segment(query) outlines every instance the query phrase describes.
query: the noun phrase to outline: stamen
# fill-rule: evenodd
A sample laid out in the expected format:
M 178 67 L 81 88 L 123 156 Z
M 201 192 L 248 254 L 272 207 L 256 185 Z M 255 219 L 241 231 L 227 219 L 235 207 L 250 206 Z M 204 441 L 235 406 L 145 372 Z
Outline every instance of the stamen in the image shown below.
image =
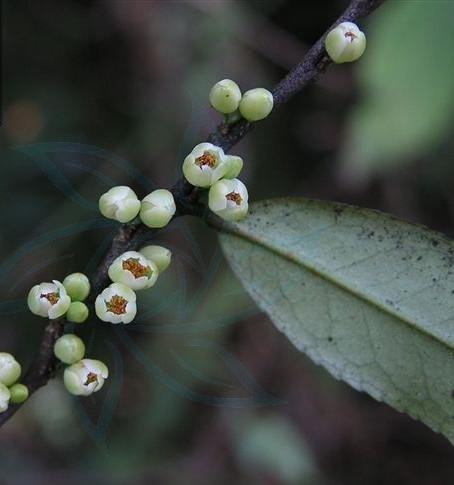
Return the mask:
M 236 205 L 240 205 L 242 202 L 243 201 L 239 193 L 236 193 L 232 191 L 225 196 L 227 200 L 228 200 L 232 201 L 236 203 Z
M 95 373 L 89 372 L 87 375 L 86 382 L 85 381 L 84 385 L 87 386 L 92 383 L 98 381 L 97 375 Z
M 128 303 L 128 301 L 124 298 L 120 296 L 116 295 L 114 295 L 109 302 L 105 300 L 106 306 L 108 311 L 117 315 L 120 315 L 126 313 L 126 307 Z
M 50 292 L 52 293 L 42 294 L 41 293 L 40 298 L 45 298 L 52 304 L 50 305 L 54 305 L 59 301 L 60 297 L 59 293 L 57 292 Z
M 139 259 L 135 258 L 130 258 L 122 262 L 122 268 L 129 271 L 133 274 L 136 279 L 144 276 L 149 277 L 152 273 L 152 269 L 148 266 L 144 266 L 140 264 Z
M 199 157 L 195 160 L 196 165 L 200 167 L 201 168 L 206 165 L 212 168 L 216 165 L 216 157 L 210 153 L 209 152 L 205 152 L 204 154 Z

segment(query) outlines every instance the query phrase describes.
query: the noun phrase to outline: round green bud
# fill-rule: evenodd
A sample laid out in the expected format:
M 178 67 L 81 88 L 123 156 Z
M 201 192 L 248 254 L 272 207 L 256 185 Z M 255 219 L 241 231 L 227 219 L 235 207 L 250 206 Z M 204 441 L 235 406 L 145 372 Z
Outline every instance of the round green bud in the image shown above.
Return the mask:
M 0 383 L 1 383 L 8 387 L 14 384 L 19 378 L 21 374 L 21 366 L 11 354 L 4 352 L 0 352 Z
M 82 302 L 77 301 L 71 303 L 68 310 L 66 315 L 66 319 L 70 322 L 75 323 L 82 323 L 86 321 L 89 315 L 89 310 L 86 304 Z
M 85 352 L 85 346 L 83 342 L 80 338 L 73 334 L 66 334 L 59 338 L 56 342 L 54 346 L 54 353 L 57 358 L 64 363 L 69 364 L 73 364 L 83 359 Z
M 76 301 L 80 302 L 86 299 L 90 291 L 90 283 L 88 277 L 82 273 L 72 273 L 66 277 L 63 281 L 63 285 L 65 288 L 67 293 L 70 297 L 73 302 Z
M 351 22 L 343 22 L 329 32 L 325 40 L 325 48 L 330 58 L 336 63 L 352 62 L 360 58 L 366 48 L 366 38 L 363 32 L 360 31 L 357 25 Z
M 78 396 L 87 396 L 98 391 L 102 388 L 109 373 L 106 365 L 100 361 L 89 359 L 84 359 L 66 368 L 64 372 L 64 384 L 67 390 L 72 394 Z
M 157 266 L 159 273 L 161 273 L 166 270 L 169 265 L 171 261 L 171 251 L 161 246 L 155 245 L 149 245 L 142 248 L 139 252 L 148 260 L 153 262 Z
M 150 193 L 142 200 L 140 212 L 140 218 L 145 225 L 151 228 L 160 228 L 165 226 L 169 223 L 176 211 L 176 207 L 173 195 L 169 190 L 163 189 L 159 189 Z
M 99 208 L 102 215 L 107 218 L 116 220 L 122 223 L 128 222 L 134 219 L 140 211 L 140 203 L 134 191 L 129 186 L 116 186 L 111 189 L 100 197 L 99 202 Z
M 270 113 L 272 111 L 274 102 L 272 93 L 264 88 L 256 88 L 248 91 L 242 97 L 239 108 L 241 114 L 247 121 L 253 122 L 261 120 L 267 117 Z
M 231 179 L 238 177 L 243 167 L 243 161 L 241 157 L 232 155 L 226 155 L 225 157 L 228 167 L 228 169 L 224 176 L 224 178 Z
M 225 79 L 216 83 L 212 88 L 209 95 L 210 104 L 214 109 L 223 114 L 229 114 L 237 110 L 241 99 L 241 92 L 239 87 L 233 80 Z
M 23 384 L 17 383 L 19 384 L 14 384 L 9 390 L 11 395 L 10 400 L 13 403 L 21 403 L 25 401 L 26 401 L 29 396 L 29 391 L 27 387 Z
M 0 413 L 5 412 L 8 408 L 9 403 L 11 395 L 9 389 L 4 384 L 0 382 Z
M 247 215 L 248 209 L 248 192 L 245 185 L 239 179 L 222 179 L 212 186 L 209 191 L 209 197 L 208 204 L 210 209 L 220 217 L 229 221 L 238 221 L 242 219 Z

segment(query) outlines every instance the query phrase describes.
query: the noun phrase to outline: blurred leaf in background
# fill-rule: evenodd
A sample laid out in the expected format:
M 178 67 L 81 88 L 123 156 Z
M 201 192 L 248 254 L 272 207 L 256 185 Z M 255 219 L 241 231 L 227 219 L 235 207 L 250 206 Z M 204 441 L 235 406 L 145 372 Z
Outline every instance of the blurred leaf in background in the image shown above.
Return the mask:
M 454 16 L 454 2 L 450 1 L 412 2 L 390 2 L 377 12 L 370 22 L 367 31 L 368 40 L 367 53 L 358 65 L 359 87 L 363 94 L 362 100 L 354 109 L 347 127 L 347 134 L 341 156 L 344 166 L 357 175 L 366 175 L 392 168 L 397 163 L 404 163 L 416 156 L 424 156 L 450 133 L 454 112 L 454 91 L 452 81 L 454 74 L 454 57 L 452 53 L 454 34 L 452 23 Z
M 243 415 L 231 420 L 231 431 L 234 444 L 233 448 L 239 461 L 243 468 L 250 471 L 255 476 L 269 477 L 271 484 L 273 478 L 280 483 L 288 485 L 305 484 L 315 484 L 314 477 L 314 463 L 310 451 L 303 438 L 288 419 L 276 413 L 255 416 L 251 415 Z

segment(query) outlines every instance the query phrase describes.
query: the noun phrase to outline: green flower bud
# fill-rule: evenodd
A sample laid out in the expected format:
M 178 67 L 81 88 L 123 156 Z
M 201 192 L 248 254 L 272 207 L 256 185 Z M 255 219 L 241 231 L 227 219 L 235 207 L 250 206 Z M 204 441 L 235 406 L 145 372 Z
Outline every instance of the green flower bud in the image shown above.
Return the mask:
M 359 59 L 366 49 L 366 38 L 363 32 L 360 31 L 357 25 L 351 22 L 343 22 L 328 33 L 325 42 L 325 48 L 330 58 L 336 63 L 340 63 L 351 62 Z
M 149 245 L 142 248 L 139 252 L 147 259 L 152 262 L 157 266 L 159 273 L 161 273 L 166 270 L 169 265 L 171 261 L 171 251 L 161 246 L 155 245 Z
M 140 203 L 134 191 L 130 187 L 124 186 L 117 186 L 112 188 L 106 193 L 101 196 L 99 200 L 99 208 L 102 215 L 107 218 L 116 220 L 122 223 L 128 222 L 134 219 L 140 211 Z
M 64 372 L 64 384 L 67 390 L 72 394 L 78 396 L 87 396 L 98 391 L 103 387 L 105 379 L 108 378 L 109 373 L 106 365 L 100 361 L 91 359 L 84 359 L 66 368 Z
M 8 387 L 14 384 L 19 378 L 21 374 L 21 366 L 11 354 L 4 352 L 0 352 L 0 382 Z
M 123 284 L 119 283 L 113 283 L 107 288 L 96 298 L 95 305 L 96 314 L 101 321 L 117 324 L 119 323 L 128 324 L 135 318 L 137 311 L 135 292 L 131 289 Z
M 225 157 L 228 165 L 228 169 L 224 176 L 224 178 L 231 179 L 236 178 L 240 173 L 243 167 L 243 161 L 241 157 L 232 155 L 226 155 Z
M 224 219 L 230 221 L 237 221 L 244 218 L 247 214 L 248 208 L 248 193 L 244 184 L 239 179 L 222 179 L 211 187 L 209 193 L 209 199 L 208 204 L 210 209 L 219 216 Z
M 78 323 L 82 323 L 86 321 L 89 315 L 89 310 L 86 304 L 82 302 L 77 301 L 71 303 L 66 314 L 66 318 L 69 322 Z
M 216 83 L 212 88 L 209 95 L 210 105 L 220 113 L 227 114 L 231 113 L 237 110 L 241 99 L 241 92 L 239 87 L 233 80 L 225 79 Z
M 9 390 L 4 384 L 0 383 L 0 413 L 5 412 L 8 408 L 9 403 L 11 395 Z
M 29 392 L 28 388 L 24 385 L 19 383 L 20 384 L 14 384 L 9 390 L 11 395 L 10 400 L 13 403 L 19 404 L 27 400 L 29 396 Z
M 160 228 L 165 226 L 169 223 L 176 211 L 176 207 L 174 198 L 171 192 L 165 189 L 159 189 L 150 193 L 142 200 L 140 212 L 140 218 L 145 225 L 151 228 Z
M 59 318 L 65 314 L 69 307 L 71 300 L 62 284 L 58 280 L 53 280 L 52 284 L 47 282 L 36 285 L 30 290 L 27 301 L 30 311 L 35 314 L 46 318 L 53 319 Z
M 182 167 L 183 173 L 188 182 L 195 186 L 206 188 L 210 186 L 225 176 L 226 172 L 230 169 L 223 149 L 210 143 L 202 143 L 195 146 L 189 155 L 185 159 Z
M 274 102 L 272 93 L 264 88 L 256 88 L 248 91 L 242 97 L 239 108 L 241 114 L 247 121 L 253 122 L 261 120 L 267 117 L 270 113 L 272 111 Z
M 83 342 L 80 338 L 73 334 L 66 334 L 59 338 L 56 342 L 54 346 L 54 353 L 57 358 L 61 361 L 66 364 L 73 364 L 79 361 L 84 357 L 85 351 L 85 346 Z
M 121 283 L 134 290 L 139 290 L 152 287 L 156 283 L 159 272 L 157 265 L 152 261 L 148 259 L 141 253 L 134 251 L 127 251 L 113 261 L 113 262 L 109 268 L 108 273 L 111 280 L 116 283 Z
M 82 273 L 73 273 L 65 277 L 63 281 L 63 285 L 65 288 L 67 293 L 70 297 L 72 301 L 84 301 L 87 297 L 90 291 L 90 283 L 88 277 Z

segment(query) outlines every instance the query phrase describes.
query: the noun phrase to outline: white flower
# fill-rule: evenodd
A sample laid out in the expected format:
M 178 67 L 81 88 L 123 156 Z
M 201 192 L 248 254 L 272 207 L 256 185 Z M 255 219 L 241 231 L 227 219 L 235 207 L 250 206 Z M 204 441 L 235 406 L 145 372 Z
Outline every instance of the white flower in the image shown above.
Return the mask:
M 325 47 L 328 54 L 333 61 L 337 63 L 353 62 L 362 56 L 366 48 L 366 38 L 363 32 L 360 31 L 357 25 L 351 22 L 343 22 L 328 33 L 325 42 Z
M 103 386 L 109 374 L 107 366 L 101 361 L 89 359 L 84 359 L 66 368 L 64 372 L 64 384 L 66 388 L 71 394 L 79 396 L 87 396 L 100 390 Z
M 121 323 L 128 324 L 135 318 L 137 312 L 136 301 L 136 296 L 133 290 L 120 283 L 113 283 L 100 294 L 96 297 L 95 307 L 96 313 L 99 319 L 103 321 L 116 324 Z
M 139 252 L 147 259 L 155 263 L 158 269 L 159 273 L 164 272 L 170 264 L 172 256 L 171 251 L 161 246 L 155 245 L 148 245 L 148 246 L 141 248 Z
M 37 315 L 51 319 L 55 319 L 60 317 L 65 314 L 69 307 L 71 300 L 62 284 L 58 280 L 53 280 L 53 283 L 45 282 L 35 286 L 30 290 L 27 301 L 30 311 Z
M 239 179 L 222 179 L 210 188 L 208 205 L 211 210 L 225 220 L 234 221 L 238 221 L 246 216 L 248 209 L 248 193 L 245 185 Z
M 4 384 L 0 383 L 0 413 L 4 412 L 8 409 L 8 405 L 10 400 L 11 395 L 9 390 Z
M 117 186 L 112 188 L 106 193 L 101 196 L 99 200 L 99 208 L 102 215 L 107 218 L 116 220 L 122 223 L 128 222 L 134 219 L 140 211 L 140 203 L 134 191 L 130 187 L 124 186 Z
M 111 280 L 116 283 L 121 283 L 134 290 L 139 290 L 149 288 L 153 286 L 157 280 L 159 272 L 157 265 L 148 259 L 141 253 L 134 251 L 127 251 L 113 261 L 109 268 L 108 273 Z
M 185 177 L 192 185 L 205 188 L 209 187 L 226 175 L 229 168 L 229 163 L 222 148 L 216 146 L 210 143 L 201 143 L 194 147 L 191 153 L 184 160 L 182 169 Z
M 150 193 L 142 200 L 140 212 L 140 218 L 145 225 L 151 228 L 159 228 L 163 227 L 169 223 L 176 211 L 176 207 L 174 198 L 171 192 L 165 189 L 159 189 Z
M 11 354 L 4 352 L 0 352 L 0 383 L 1 383 L 7 386 L 10 386 L 16 382 L 19 378 L 21 374 L 21 366 Z

